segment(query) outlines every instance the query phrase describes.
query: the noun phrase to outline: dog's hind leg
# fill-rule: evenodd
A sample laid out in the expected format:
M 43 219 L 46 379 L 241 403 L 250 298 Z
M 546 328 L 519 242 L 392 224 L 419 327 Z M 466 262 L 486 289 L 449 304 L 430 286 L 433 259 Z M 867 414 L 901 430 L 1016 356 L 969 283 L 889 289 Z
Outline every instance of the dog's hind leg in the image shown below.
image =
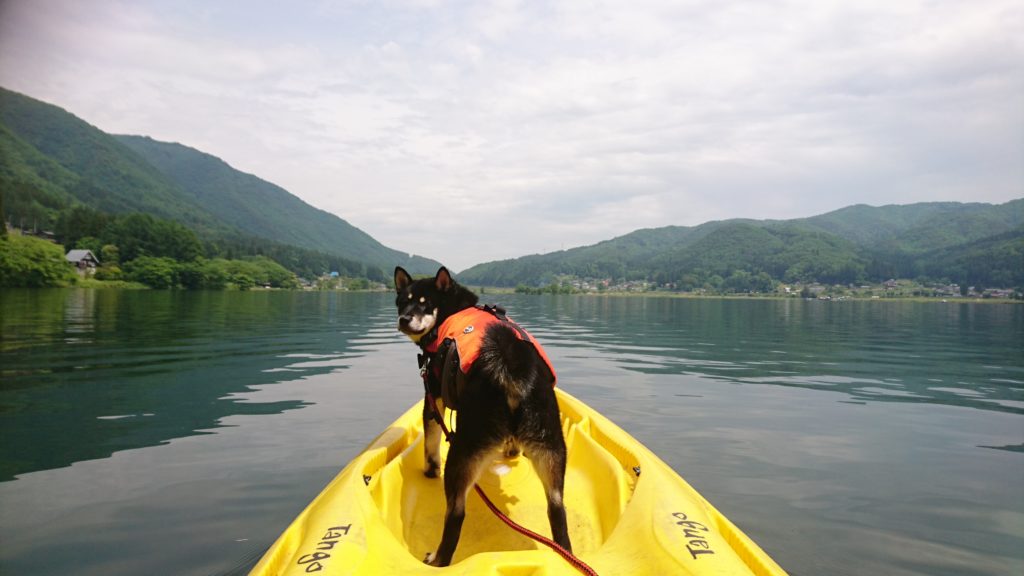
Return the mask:
M 432 555 L 428 554 L 426 562 L 434 566 L 442 567 L 450 564 L 459 540 L 465 515 L 466 500 L 469 492 L 485 469 L 488 459 L 489 450 L 460 451 L 460 445 L 456 441 L 450 448 L 445 468 L 444 480 L 447 505 L 442 537 L 436 553 Z
M 440 443 L 442 432 L 440 425 L 436 421 L 428 401 L 425 398 L 423 413 L 424 443 L 425 469 L 425 475 L 430 478 L 435 478 L 439 476 L 441 460 L 440 453 Z M 444 405 L 442 401 L 437 401 L 438 414 L 444 415 Z
M 563 501 L 564 478 L 566 466 L 566 453 L 564 445 L 558 446 L 539 445 L 535 444 L 527 447 L 527 453 L 541 480 L 546 493 L 548 509 L 548 515 L 553 540 L 571 553 L 572 549 L 568 533 L 566 512 Z

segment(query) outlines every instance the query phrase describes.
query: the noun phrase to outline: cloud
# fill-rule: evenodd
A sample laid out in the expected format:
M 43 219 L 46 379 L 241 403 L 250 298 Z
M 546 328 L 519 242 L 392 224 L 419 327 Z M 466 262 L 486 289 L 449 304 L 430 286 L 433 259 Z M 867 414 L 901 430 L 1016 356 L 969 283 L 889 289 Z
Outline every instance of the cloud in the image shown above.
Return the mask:
M 1018 100 L 1024 91 L 1024 46 L 1018 35 L 1024 9 L 1014 1 L 944 2 L 557 2 L 322 2 L 285 10 L 272 3 L 249 3 L 243 9 L 199 3 L 6 2 L 0 22 L 0 83 L 65 107 L 110 132 L 140 133 L 197 147 L 284 187 L 316 206 L 335 212 L 390 246 L 442 259 L 457 269 L 477 262 L 592 243 L 640 228 L 732 217 L 781 218 L 805 216 L 860 202 L 878 204 L 941 200 L 1006 201 L 1024 192 L 1024 114 Z

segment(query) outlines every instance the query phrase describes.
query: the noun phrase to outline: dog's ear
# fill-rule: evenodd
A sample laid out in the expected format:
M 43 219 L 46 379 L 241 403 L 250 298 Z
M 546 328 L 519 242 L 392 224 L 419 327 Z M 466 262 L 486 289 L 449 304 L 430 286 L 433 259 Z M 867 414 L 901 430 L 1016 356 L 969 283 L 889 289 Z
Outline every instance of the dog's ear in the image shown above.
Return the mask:
M 451 288 L 454 282 L 447 268 L 442 266 L 438 271 L 435 277 L 435 286 L 439 291 L 446 292 Z
M 400 292 L 406 288 L 412 281 L 411 277 L 401 266 L 396 266 L 394 273 L 394 280 L 396 291 Z

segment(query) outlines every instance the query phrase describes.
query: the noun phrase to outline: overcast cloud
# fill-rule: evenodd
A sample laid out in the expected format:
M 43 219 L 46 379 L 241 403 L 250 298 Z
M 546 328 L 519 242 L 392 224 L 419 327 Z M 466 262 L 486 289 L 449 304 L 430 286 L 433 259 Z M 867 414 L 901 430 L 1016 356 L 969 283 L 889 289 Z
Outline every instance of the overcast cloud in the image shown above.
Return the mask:
M 0 0 L 0 84 L 65 108 L 109 133 L 141 134 L 198 148 L 289 190 L 310 204 L 339 215 L 391 247 L 430 256 L 458 270 L 476 263 L 589 244 L 641 228 L 732 218 L 789 218 L 813 215 L 856 203 L 885 204 L 943 200 L 1001 202 L 1024 196 L 1024 4 L 1018 0 L 805 2 L 731 1 L 526 2 L 362 1 L 279 2 Z

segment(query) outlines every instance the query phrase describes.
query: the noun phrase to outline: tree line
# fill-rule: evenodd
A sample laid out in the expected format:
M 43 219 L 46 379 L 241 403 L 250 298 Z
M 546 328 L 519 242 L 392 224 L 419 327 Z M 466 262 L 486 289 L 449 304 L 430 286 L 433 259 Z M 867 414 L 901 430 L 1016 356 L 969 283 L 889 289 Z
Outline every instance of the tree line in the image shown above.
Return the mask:
M 266 256 L 252 255 L 234 259 L 209 254 L 207 248 L 191 230 L 176 222 L 138 213 L 119 215 L 109 215 L 81 205 L 61 212 L 54 224 L 55 239 L 65 247 L 89 250 L 101 262 L 94 275 L 98 280 L 121 280 L 141 283 L 154 288 L 222 289 L 230 286 L 243 289 L 259 286 L 294 288 L 298 286 L 297 275 Z M 33 287 L 66 285 L 74 282 L 75 274 L 65 258 L 64 248 L 57 244 L 29 236 L 7 235 L 4 226 L 4 235 L 0 240 L 0 286 L 16 286 Z
M 386 277 L 382 269 L 342 257 L 253 237 L 230 233 L 210 234 L 200 237 L 185 226 L 174 221 L 157 218 L 144 214 L 111 215 L 83 206 L 75 206 L 60 213 L 54 225 L 55 238 L 66 246 L 100 247 L 109 243 L 117 245 L 121 252 L 122 261 L 132 260 L 139 255 L 163 256 L 182 261 L 189 261 L 199 257 L 233 260 L 260 256 L 273 261 L 301 277 L 313 278 L 329 272 L 338 272 L 341 276 L 365 278 L 371 281 L 384 282 Z
M 232 286 L 244 289 L 255 286 L 293 288 L 299 285 L 297 276 L 312 278 L 331 272 L 347 277 L 383 282 L 386 276 L 379 268 L 328 254 L 237 234 L 210 234 L 202 238 L 184 224 L 142 213 L 110 214 L 80 204 L 60 210 L 46 222 L 52 227 L 54 239 L 68 249 L 88 249 L 101 261 L 94 277 L 105 281 L 122 280 L 138 282 L 157 288 L 217 289 Z M 5 257 L 0 286 L 17 286 L 62 285 L 74 280 L 62 272 L 68 267 L 62 253 L 56 258 L 57 251 L 47 249 L 27 237 L 19 238 L 3 245 Z M 40 257 L 42 253 L 49 253 L 49 259 Z M 0 194 L 0 219 L 3 200 Z

